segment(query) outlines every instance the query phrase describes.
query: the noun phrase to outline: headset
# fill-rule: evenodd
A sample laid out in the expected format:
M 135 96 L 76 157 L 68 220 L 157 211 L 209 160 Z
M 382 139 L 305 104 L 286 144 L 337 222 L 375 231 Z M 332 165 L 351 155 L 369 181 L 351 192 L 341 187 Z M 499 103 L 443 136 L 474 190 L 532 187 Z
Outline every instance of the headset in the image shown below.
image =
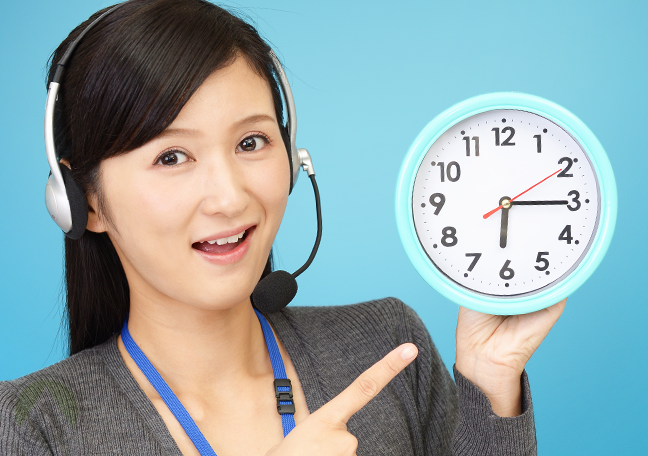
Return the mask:
M 88 31 L 105 17 L 126 3 L 121 3 L 106 11 L 89 24 L 67 48 L 62 58 L 58 61 L 54 76 L 48 87 L 44 125 L 45 147 L 50 173 L 45 190 L 45 200 L 48 211 L 53 220 L 63 231 L 67 237 L 77 240 L 84 234 L 87 225 L 88 211 L 86 196 L 83 191 L 74 180 L 70 169 L 59 162 L 56 152 L 54 137 L 54 110 L 66 65 L 75 48 Z M 258 283 L 252 295 L 253 305 L 264 314 L 275 312 L 286 306 L 294 297 L 297 291 L 297 283 L 295 279 L 310 266 L 317 252 L 321 240 L 322 228 L 321 206 L 319 193 L 312 161 L 309 152 L 305 149 L 297 149 L 295 144 L 296 136 L 296 112 L 292 92 L 282 66 L 272 49 L 269 54 L 282 92 L 287 114 L 286 125 L 281 127 L 283 139 L 289 156 L 290 168 L 290 193 L 294 187 L 298 177 L 300 167 L 307 173 L 311 181 L 315 194 L 317 218 L 317 234 L 314 246 L 306 263 L 294 273 L 278 270 L 271 273 Z

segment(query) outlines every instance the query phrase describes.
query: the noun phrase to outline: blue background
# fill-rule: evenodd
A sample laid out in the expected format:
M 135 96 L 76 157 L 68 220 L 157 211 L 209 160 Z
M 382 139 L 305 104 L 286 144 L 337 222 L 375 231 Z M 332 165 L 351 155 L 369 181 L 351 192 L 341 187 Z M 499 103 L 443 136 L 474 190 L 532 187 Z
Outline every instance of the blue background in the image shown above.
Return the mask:
M 589 126 L 607 151 L 617 179 L 619 208 L 616 232 L 606 257 L 587 283 L 570 297 L 564 314 L 528 364 L 534 402 L 540 454 L 563 455 L 640 454 L 643 450 L 648 402 L 644 381 L 646 374 L 647 271 L 646 139 L 648 3 L 637 1 L 409 1 L 393 2 L 355 1 L 252 0 L 226 4 L 247 16 L 271 43 L 287 67 L 299 114 L 298 144 L 312 153 L 322 195 L 325 237 L 313 266 L 299 280 L 300 291 L 293 305 L 325 305 L 357 302 L 390 295 L 401 298 L 420 313 L 449 368 L 454 363 L 454 334 L 458 307 L 431 289 L 410 265 L 397 235 L 393 205 L 395 183 L 401 162 L 415 136 L 432 118 L 451 105 L 477 94 L 499 91 L 519 91 L 542 96 L 569 109 Z M 48 170 L 44 152 L 42 124 L 45 100 L 45 64 L 50 54 L 72 28 L 109 2 L 101 0 L 25 1 L 0 5 L 2 127 L 4 164 L 0 169 L 0 194 L 5 194 L 0 221 L 0 332 L 0 381 L 21 376 L 62 359 L 65 335 L 61 332 L 62 236 L 45 211 L 43 192 Z M 294 191 L 275 248 L 278 266 L 293 271 L 308 257 L 315 234 L 314 197 L 303 175 Z

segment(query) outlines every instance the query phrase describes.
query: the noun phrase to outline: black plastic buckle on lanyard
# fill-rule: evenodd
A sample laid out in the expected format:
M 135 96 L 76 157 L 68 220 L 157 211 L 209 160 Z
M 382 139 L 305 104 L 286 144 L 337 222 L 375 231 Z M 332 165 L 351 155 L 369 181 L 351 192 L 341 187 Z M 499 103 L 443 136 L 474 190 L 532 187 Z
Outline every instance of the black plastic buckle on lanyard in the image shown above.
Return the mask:
M 290 379 L 275 379 L 274 382 L 275 395 L 277 399 L 277 409 L 279 414 L 295 414 L 295 408 L 293 400 L 292 384 Z M 287 387 L 290 389 L 287 391 L 279 391 L 278 387 Z M 281 402 L 290 402 L 290 404 L 281 404 Z

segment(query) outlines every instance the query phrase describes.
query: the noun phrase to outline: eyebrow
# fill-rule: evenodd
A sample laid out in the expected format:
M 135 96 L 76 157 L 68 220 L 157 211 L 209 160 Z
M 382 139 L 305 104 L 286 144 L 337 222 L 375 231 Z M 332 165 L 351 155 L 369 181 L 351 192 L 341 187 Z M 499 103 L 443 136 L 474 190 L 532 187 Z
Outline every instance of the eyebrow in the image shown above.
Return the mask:
M 158 135 L 158 138 L 161 138 L 169 136 L 197 136 L 202 133 L 198 130 L 193 129 L 177 128 L 168 128 Z
M 256 114 L 247 117 L 236 122 L 234 124 L 235 127 L 239 127 L 243 125 L 250 124 L 258 122 L 265 121 L 277 122 L 275 118 L 266 114 Z
M 202 135 L 200 131 L 195 129 L 179 128 L 166 128 L 157 138 L 161 138 L 169 136 L 197 136 Z M 266 114 L 256 114 L 247 117 L 243 119 L 236 121 L 233 126 L 238 127 L 263 121 L 267 121 L 276 122 L 275 118 Z

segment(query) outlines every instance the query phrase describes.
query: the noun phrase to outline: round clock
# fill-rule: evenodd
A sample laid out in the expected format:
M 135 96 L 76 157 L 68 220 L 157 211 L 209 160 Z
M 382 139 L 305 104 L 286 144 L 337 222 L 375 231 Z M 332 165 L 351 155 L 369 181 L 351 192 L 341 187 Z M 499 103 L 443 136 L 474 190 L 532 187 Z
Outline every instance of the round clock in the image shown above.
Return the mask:
M 581 121 L 565 109 L 545 99 L 521 93 L 493 93 L 472 98 L 450 108 L 429 123 L 412 144 L 401 168 L 396 191 L 396 216 L 399 234 L 407 254 L 417 270 L 428 283 L 446 297 L 465 307 L 490 314 L 511 315 L 531 312 L 553 305 L 575 291 L 595 270 L 608 248 L 614 229 L 617 207 L 616 185 L 610 163 L 600 143 Z

